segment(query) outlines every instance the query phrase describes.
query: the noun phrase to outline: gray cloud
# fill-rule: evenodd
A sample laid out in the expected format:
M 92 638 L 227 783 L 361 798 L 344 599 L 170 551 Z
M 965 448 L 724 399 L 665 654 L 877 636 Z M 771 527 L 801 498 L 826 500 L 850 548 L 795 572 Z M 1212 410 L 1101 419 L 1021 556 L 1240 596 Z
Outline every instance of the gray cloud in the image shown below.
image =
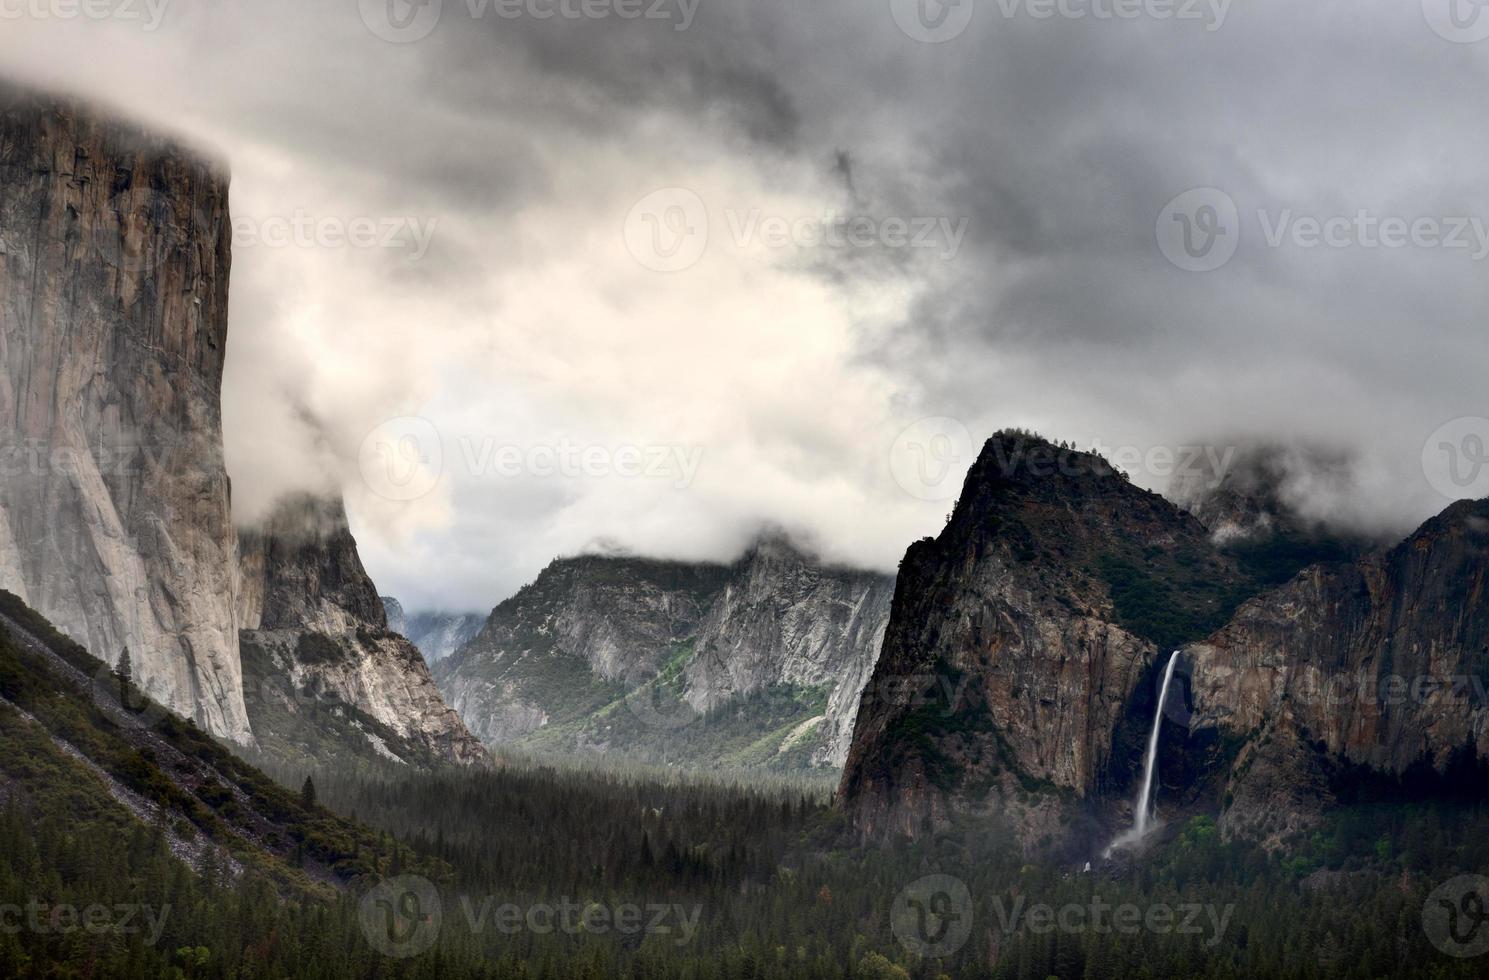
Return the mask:
M 1401 530 L 1447 504 L 1420 471 L 1424 442 L 1451 418 L 1484 415 L 1486 260 L 1452 248 L 1268 245 L 1265 226 L 1282 217 L 1489 218 L 1482 125 L 1488 44 L 1453 44 L 1432 32 L 1419 5 L 1236 3 L 1217 31 L 1191 21 L 1040 20 L 979 1 L 967 32 L 943 45 L 920 44 L 898 29 L 886 3 L 702 3 L 692 22 L 472 19 L 464 2 L 446 0 L 438 27 L 418 43 L 388 43 L 367 28 L 352 3 L 171 6 L 157 32 L 119 23 L 8 21 L 0 46 L 5 71 L 108 99 L 233 159 L 235 216 L 259 223 L 302 210 L 320 218 L 437 221 L 427 253 L 327 246 L 237 248 L 226 419 L 238 510 L 250 521 L 282 490 L 340 484 L 378 585 L 411 605 L 489 607 L 559 554 L 603 540 L 634 552 L 727 559 L 766 521 L 810 532 L 829 558 L 891 569 L 908 540 L 937 529 L 950 502 L 917 500 L 897 483 L 889 449 L 902 429 L 924 416 L 952 416 L 976 438 L 1018 424 L 1086 444 L 1136 447 L 1221 440 L 1324 446 L 1350 460 L 1348 487 L 1331 480 L 1321 509 L 1352 525 Z M 693 480 L 475 471 L 471 448 L 555 446 L 567 441 L 588 447 L 700 448 L 702 461 Z M 748 214 L 806 225 L 834 216 L 964 221 L 965 238 L 953 255 L 875 242 L 844 248 L 735 239 Z M 707 209 L 709 241 L 698 263 L 680 272 L 654 273 L 626 252 L 622 232 L 633 204 L 668 186 L 694 191 Z M 388 501 L 368 488 L 359 467 L 364 438 L 388 418 L 425 416 L 441 434 L 444 463 L 437 487 L 415 501 Z M 1173 198 L 1199 186 L 1224 190 L 1240 215 L 1236 256 L 1214 272 L 1185 272 L 1164 258 L 1155 228 Z M 1133 474 L 1161 490 L 1164 475 Z

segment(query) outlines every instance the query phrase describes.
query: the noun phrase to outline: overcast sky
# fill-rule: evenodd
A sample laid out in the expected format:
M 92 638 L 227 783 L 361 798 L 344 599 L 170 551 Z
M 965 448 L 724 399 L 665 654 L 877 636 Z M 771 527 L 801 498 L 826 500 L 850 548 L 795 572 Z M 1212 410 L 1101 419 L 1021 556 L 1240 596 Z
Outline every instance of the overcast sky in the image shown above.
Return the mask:
M 1171 467 L 1153 447 L 1274 441 L 1328 447 L 1331 479 L 1298 484 L 1312 508 L 1350 522 L 1403 530 L 1447 505 L 1447 494 L 1488 495 L 1486 373 L 1489 363 L 1489 83 L 1489 11 L 1444 0 L 1210 1 L 870 0 L 568 0 L 427 0 L 91 1 L 102 18 L 68 17 L 69 0 L 0 0 L 0 64 L 9 74 L 99 97 L 212 148 L 232 163 L 235 243 L 225 424 L 238 519 L 250 523 L 287 489 L 342 489 L 374 579 L 411 608 L 489 609 L 557 555 L 596 547 L 691 558 L 732 558 L 764 522 L 785 525 L 837 560 L 892 570 L 910 540 L 939 530 L 976 443 L 1010 424 L 1127 454 L 1134 480 L 1162 490 Z M 1445 443 L 1459 450 L 1457 479 L 1423 461 Z

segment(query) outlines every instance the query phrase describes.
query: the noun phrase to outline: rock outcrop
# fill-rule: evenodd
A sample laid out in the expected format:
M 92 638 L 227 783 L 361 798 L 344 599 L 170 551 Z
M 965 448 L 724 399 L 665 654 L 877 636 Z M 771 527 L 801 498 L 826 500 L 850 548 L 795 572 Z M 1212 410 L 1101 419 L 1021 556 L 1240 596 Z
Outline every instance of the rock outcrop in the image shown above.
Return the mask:
M 1225 832 L 1277 841 L 1311 823 L 1331 799 L 1372 775 L 1404 780 L 1414 771 L 1441 775 L 1466 761 L 1489 758 L 1489 593 L 1489 501 L 1456 503 L 1396 547 L 1356 561 L 1311 567 L 1285 586 L 1245 604 L 1230 623 L 1207 640 L 1184 648 L 1184 668 L 1192 706 L 1188 729 L 1192 736 L 1215 732 L 1241 747 L 1224 778 L 1229 801 L 1220 823 Z
M 1009 820 L 1027 845 L 1053 833 L 1081 801 L 1127 787 L 1140 753 L 1141 732 L 1123 730 L 1124 718 L 1140 716 L 1158 651 L 1211 632 L 1249 591 L 1245 576 L 1211 545 L 1205 526 L 1166 500 L 1133 485 L 1100 457 L 1070 450 L 1020 432 L 994 435 L 971 470 L 956 508 L 940 536 L 913 544 L 902 563 L 882 652 L 861 706 L 838 796 L 864 834 L 917 833 L 944 825 L 959 813 L 999 815 Z
M 0 370 L 0 445 L 6 471 L 0 483 L 0 586 L 19 595 L 79 642 L 114 662 L 128 646 L 138 681 L 153 697 L 218 735 L 244 744 L 252 739 L 242 695 L 232 586 L 235 543 L 222 450 L 219 391 L 226 345 L 230 238 L 226 169 L 165 140 L 62 101 L 5 88 L 0 92 Z
M 654 760 L 700 765 L 841 766 L 856 705 L 882 638 L 893 580 L 882 574 L 825 566 L 778 536 L 769 536 L 733 565 L 690 564 L 588 555 L 555 561 L 530 585 L 496 608 L 477 637 L 434 669 L 445 695 L 481 738 L 492 744 L 516 743 L 544 749 L 624 752 Z
M 249 714 L 265 751 L 292 760 L 334 750 L 412 763 L 480 763 L 487 753 L 441 697 L 418 650 L 406 638 L 389 629 L 383 603 L 363 567 L 339 499 L 302 495 L 283 499 L 263 527 L 241 534 L 240 624 Z

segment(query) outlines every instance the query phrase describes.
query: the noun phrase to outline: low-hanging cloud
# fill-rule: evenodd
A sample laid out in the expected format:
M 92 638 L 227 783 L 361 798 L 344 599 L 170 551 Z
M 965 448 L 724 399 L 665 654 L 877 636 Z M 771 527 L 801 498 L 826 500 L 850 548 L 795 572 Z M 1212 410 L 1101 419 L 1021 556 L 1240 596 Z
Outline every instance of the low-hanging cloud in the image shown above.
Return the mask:
M 1207 18 L 1161 17 L 1161 5 L 954 3 L 941 23 L 917 20 L 916 3 L 745 3 L 656 6 L 535 4 L 295 2 L 167 4 L 156 23 L 35 16 L 6 21 L 0 47 L 5 72 L 104 100 L 210 147 L 233 161 L 235 249 L 225 427 L 238 518 L 253 523 L 287 490 L 343 491 L 373 577 L 409 606 L 485 609 L 556 556 L 596 545 L 681 558 L 729 558 L 771 521 L 814 539 L 829 559 L 891 569 L 909 541 L 938 529 L 978 439 L 1007 424 L 1105 448 L 1267 443 L 1316 446 L 1349 461 L 1350 480 L 1308 498 L 1349 524 L 1399 532 L 1445 505 L 1444 484 L 1423 475 L 1423 446 L 1452 420 L 1484 416 L 1486 270 L 1470 249 L 1366 243 L 1339 223 L 1489 220 L 1489 189 L 1482 175 L 1487 41 L 1467 44 L 1421 5 L 1246 3 Z M 934 491 L 908 483 L 895 447 L 922 419 L 939 456 Z M 1223 251 L 1172 256 L 1178 233 Z M 1135 471 L 1133 479 L 1163 490 L 1165 474 Z M 1446 430 L 1471 450 L 1472 423 Z M 378 10 L 408 13 L 405 30 Z

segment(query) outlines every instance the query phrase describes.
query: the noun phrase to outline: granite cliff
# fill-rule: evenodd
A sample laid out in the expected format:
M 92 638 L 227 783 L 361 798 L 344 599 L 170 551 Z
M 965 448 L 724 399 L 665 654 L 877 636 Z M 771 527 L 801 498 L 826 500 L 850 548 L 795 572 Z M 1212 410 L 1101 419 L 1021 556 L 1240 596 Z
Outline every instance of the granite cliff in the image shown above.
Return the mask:
M 128 648 L 136 681 L 152 698 L 222 739 L 274 753 L 293 740 L 299 752 L 352 750 L 424 762 L 480 760 L 485 753 L 442 701 L 414 647 L 387 629 L 382 605 L 360 562 L 339 501 L 287 501 L 263 531 L 238 536 L 232 521 L 229 481 L 223 463 L 220 393 L 226 347 L 231 231 L 226 168 L 176 144 L 73 101 L 36 94 L 0 83 L 0 460 L 0 585 L 113 665 Z M 356 732 L 331 744 L 315 736 Z
M 450 701 L 484 741 L 556 751 L 620 752 L 651 761 L 786 768 L 841 765 L 859 696 L 875 658 L 886 619 L 892 579 L 876 573 L 825 566 L 778 536 L 768 536 L 732 565 L 692 564 L 588 555 L 555 561 L 531 584 L 496 608 L 475 640 L 435 667 L 435 676 Z
M 60 100 L 19 91 L 0 84 L 0 297 L 0 445 L 7 471 L 0 483 L 0 582 L 78 641 L 114 663 L 128 646 L 139 682 L 151 696 L 218 735 L 245 744 L 252 738 L 242 695 L 232 588 L 235 541 L 222 448 L 219 393 L 226 347 L 230 238 L 226 169 L 166 140 Z

